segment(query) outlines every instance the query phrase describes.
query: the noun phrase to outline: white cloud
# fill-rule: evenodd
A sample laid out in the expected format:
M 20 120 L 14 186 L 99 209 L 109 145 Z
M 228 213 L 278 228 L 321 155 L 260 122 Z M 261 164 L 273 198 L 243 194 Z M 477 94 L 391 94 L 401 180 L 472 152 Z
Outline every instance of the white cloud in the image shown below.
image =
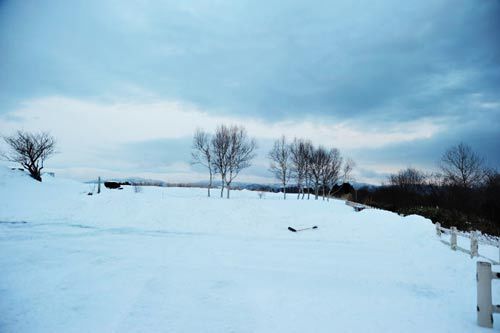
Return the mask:
M 319 118 L 315 119 L 281 121 L 271 123 L 258 118 L 214 115 L 191 104 L 175 101 L 166 101 L 150 103 L 104 104 L 62 97 L 49 97 L 27 101 L 22 107 L 0 117 L 0 131 L 11 132 L 20 128 L 32 131 L 46 130 L 52 132 L 62 144 L 96 147 L 103 143 L 110 144 L 117 144 L 160 139 L 175 139 L 191 136 L 197 126 L 211 131 L 219 124 L 243 124 L 252 136 L 264 139 L 273 139 L 283 134 L 291 138 L 295 136 L 311 138 L 314 142 L 343 149 L 360 148 L 375 148 L 394 143 L 411 141 L 431 137 L 441 130 L 443 126 L 430 119 L 397 123 L 385 126 L 361 127 L 345 121 L 337 122 Z
M 439 132 L 443 126 L 435 123 L 430 119 L 392 124 L 387 126 L 362 127 L 348 122 L 338 122 L 323 119 L 291 120 L 271 123 L 258 118 L 216 115 L 191 104 L 177 101 L 164 101 L 148 103 L 105 104 L 57 96 L 26 101 L 20 108 L 0 116 L 0 133 L 7 134 L 19 129 L 31 131 L 49 131 L 57 138 L 60 154 L 54 158 L 54 166 L 66 166 L 67 173 L 71 174 L 70 169 L 80 176 L 82 168 L 88 171 L 96 158 L 103 159 L 98 153 L 124 144 L 151 140 L 189 138 L 198 127 L 211 131 L 219 124 L 240 124 L 246 127 L 250 135 L 260 139 L 274 139 L 283 134 L 290 138 L 297 136 L 311 139 L 314 143 L 346 150 L 360 148 L 376 148 L 391 144 L 429 138 Z M 106 165 L 108 169 L 121 174 L 134 167 L 127 162 L 113 161 L 99 161 L 99 166 Z M 170 170 L 164 170 L 185 180 L 192 171 L 183 161 L 170 166 Z

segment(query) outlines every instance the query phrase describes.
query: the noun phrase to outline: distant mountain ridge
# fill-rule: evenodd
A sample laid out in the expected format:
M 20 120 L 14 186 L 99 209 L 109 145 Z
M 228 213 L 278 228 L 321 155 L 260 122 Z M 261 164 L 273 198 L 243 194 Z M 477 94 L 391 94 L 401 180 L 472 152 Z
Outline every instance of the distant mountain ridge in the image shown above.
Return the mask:
M 101 182 L 110 181 L 117 182 L 124 185 L 156 186 L 163 187 L 208 187 L 208 181 L 188 182 L 170 182 L 159 180 L 142 178 L 140 177 L 126 177 L 124 178 L 105 178 L 101 179 Z M 241 182 L 233 182 L 231 187 L 235 189 L 260 190 L 277 192 L 283 187 L 279 184 L 275 183 L 267 184 L 263 183 Z M 379 187 L 376 185 L 359 182 L 353 182 L 349 184 L 357 190 L 364 187 L 373 188 Z M 213 181 L 212 187 L 216 188 L 221 186 L 221 181 Z M 98 182 L 98 179 L 86 181 L 85 183 L 94 184 Z M 286 187 L 294 188 L 295 184 L 292 183 Z

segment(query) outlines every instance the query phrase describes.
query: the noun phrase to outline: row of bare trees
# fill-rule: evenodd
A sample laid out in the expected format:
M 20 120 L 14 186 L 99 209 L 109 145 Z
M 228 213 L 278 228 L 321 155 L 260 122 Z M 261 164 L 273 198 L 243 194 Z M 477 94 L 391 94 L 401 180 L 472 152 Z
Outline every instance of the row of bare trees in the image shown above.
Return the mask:
M 226 188 L 227 198 L 229 198 L 231 185 L 242 170 L 250 166 L 252 160 L 255 156 L 256 140 L 249 137 L 244 127 L 219 125 L 213 135 L 199 128 L 194 134 L 192 152 L 192 164 L 199 164 L 205 166 L 209 174 L 208 195 L 210 198 L 214 175 L 219 174 L 221 181 L 221 191 L 220 196 L 223 197 L 224 188 Z
M 283 190 L 283 198 L 286 199 L 287 189 L 289 182 L 293 179 L 298 189 L 297 199 L 305 197 L 305 190 L 307 190 L 307 199 L 310 199 L 310 188 L 314 188 L 314 194 L 316 201 L 322 191 L 323 199 L 328 198 L 332 193 L 334 186 L 340 182 L 347 182 L 354 166 L 352 159 L 348 159 L 344 160 L 338 149 L 334 148 L 328 149 L 322 146 L 315 147 L 309 140 L 296 138 L 290 143 L 288 143 L 286 137 L 284 136 L 276 140 L 271 150 L 268 154 L 270 161 L 270 170 L 278 181 L 279 180 Z
M 495 235 L 500 235 L 500 180 L 500 172 L 486 166 L 485 159 L 474 151 L 471 147 L 464 143 L 460 143 L 447 149 L 442 155 L 437 165 L 437 171 L 432 173 L 425 172 L 412 167 L 401 170 L 389 176 L 387 185 L 371 189 L 358 189 L 358 197 L 360 201 L 385 209 L 391 210 L 403 214 L 416 214 L 424 216 L 447 227 L 454 226 L 462 230 L 478 230 Z
M 484 185 L 495 172 L 489 168 L 486 167 L 484 158 L 480 156 L 468 145 L 464 143 L 459 143 L 458 145 L 448 148 L 441 157 L 438 164 L 439 172 L 435 173 L 427 173 L 412 167 L 407 168 L 389 176 L 389 185 L 396 186 L 404 190 L 417 190 L 426 185 L 433 184 L 443 186 L 450 186 L 471 189 Z

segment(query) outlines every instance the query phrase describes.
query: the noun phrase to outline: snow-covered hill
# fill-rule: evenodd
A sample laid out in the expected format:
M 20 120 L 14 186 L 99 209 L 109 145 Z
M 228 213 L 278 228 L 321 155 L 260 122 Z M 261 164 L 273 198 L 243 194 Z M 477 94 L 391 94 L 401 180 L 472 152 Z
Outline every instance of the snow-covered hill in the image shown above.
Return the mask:
M 20 172 L 0 168 L 0 332 L 492 332 L 476 326 L 476 303 L 475 262 L 462 252 L 453 252 L 440 242 L 430 221 L 418 216 L 401 217 L 385 211 L 368 209 L 358 213 L 340 201 L 298 201 L 292 198 L 283 202 L 281 195 L 268 193 L 262 200 L 252 191 L 234 191 L 230 200 L 206 196 L 206 189 L 144 187 L 142 193 L 135 193 L 131 186 L 121 190 L 104 190 L 100 195 L 87 196 L 90 185 L 48 177 L 40 184 Z M 318 229 L 295 233 L 288 232 L 287 226 L 302 227 L 318 225 Z M 479 248 L 482 254 L 496 259 L 498 254 L 495 249 Z M 500 304 L 500 286 L 494 285 L 495 302 Z M 497 322 L 494 330 L 500 330 Z

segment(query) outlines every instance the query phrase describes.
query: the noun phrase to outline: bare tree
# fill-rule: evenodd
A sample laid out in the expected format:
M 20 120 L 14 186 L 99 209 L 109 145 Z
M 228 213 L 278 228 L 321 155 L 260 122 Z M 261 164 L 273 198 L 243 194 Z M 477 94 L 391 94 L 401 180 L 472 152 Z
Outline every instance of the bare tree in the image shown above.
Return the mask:
M 312 174 L 311 170 L 312 166 L 312 161 L 314 152 L 314 148 L 313 144 L 309 141 L 306 141 L 304 145 L 304 154 L 303 158 L 305 159 L 305 185 L 307 189 L 307 198 L 309 201 L 310 197 L 310 190 L 312 182 Z M 303 191 L 302 198 L 303 200 L 304 198 L 305 193 Z
M 344 163 L 342 169 L 342 183 L 350 183 L 352 180 L 353 182 L 352 172 L 353 170 L 356 166 L 356 164 L 354 160 L 350 158 L 347 158 Z
M 402 170 L 395 174 L 391 174 L 389 177 L 389 184 L 396 186 L 403 190 L 408 191 L 417 191 L 421 189 L 426 183 L 427 177 L 424 172 L 418 170 L 414 168 L 409 167 L 409 168 Z
M 304 184 L 306 181 L 308 165 L 308 145 L 311 145 L 310 142 L 300 139 L 295 138 L 290 147 L 290 155 L 292 171 L 292 177 L 296 180 L 298 192 L 297 199 L 299 199 L 301 194 L 304 199 Z
M 229 154 L 230 144 L 230 129 L 224 125 L 218 126 L 214 135 L 211 141 L 213 159 L 213 163 L 215 170 L 221 177 L 221 191 L 220 196 L 222 199 L 227 174 L 229 170 L 229 162 L 230 158 Z
M 347 158 L 344 163 L 342 170 L 342 183 L 350 183 L 354 181 L 354 178 L 352 177 L 352 173 L 353 169 L 357 166 L 354 160 L 350 158 Z M 354 193 L 354 199 L 356 202 L 357 198 L 357 190 L 353 185 Z M 341 187 L 337 190 L 340 191 Z
M 341 178 L 341 175 L 343 159 L 338 149 L 333 148 L 328 152 L 328 156 L 325 167 L 322 177 L 323 195 L 323 200 L 328 196 L 328 198 L 331 194 L 334 186 L 338 183 Z M 328 193 L 326 193 L 326 189 L 328 189 Z
M 461 143 L 456 146 L 449 148 L 443 155 L 441 159 L 440 168 L 442 172 L 445 183 L 466 188 L 471 188 L 480 185 L 485 179 L 484 159 L 475 153 L 470 146 L 463 143 Z
M 212 146 L 211 142 L 210 135 L 201 129 L 197 129 L 194 135 L 193 139 L 192 154 L 191 152 L 192 159 L 191 164 L 199 164 L 206 167 L 209 173 L 208 196 L 209 198 L 211 195 L 211 189 L 213 181 L 214 171 L 214 166 L 212 154 Z
M 224 125 L 220 125 L 217 129 L 212 139 L 212 148 L 213 162 L 216 172 L 220 174 L 222 183 L 221 190 L 221 197 L 223 197 L 224 186 L 226 186 L 227 198 L 229 198 L 230 186 L 233 181 L 239 174 L 243 170 L 251 165 L 251 161 L 255 156 L 254 151 L 256 147 L 256 141 L 248 137 L 246 130 L 242 127 L 234 126 L 228 127 Z
M 310 160 L 310 174 L 312 182 L 314 187 L 315 199 L 316 200 L 318 199 L 320 186 L 324 180 L 324 176 L 329 162 L 329 152 L 323 147 L 321 146 L 313 150 Z
M 229 158 L 228 161 L 228 167 L 225 180 L 226 186 L 227 197 L 229 200 L 230 194 L 230 188 L 233 181 L 239 174 L 242 170 L 251 166 L 251 161 L 255 156 L 254 151 L 257 146 L 255 139 L 249 138 L 244 127 L 232 126 L 229 130 L 229 145 L 228 154 Z
M 2 137 L 11 150 L 1 155 L 6 160 L 18 163 L 30 173 L 31 177 L 41 182 L 42 181 L 41 172 L 44 167 L 45 160 L 55 153 L 55 140 L 48 132 L 32 133 L 21 131 L 17 131 L 17 133 L 11 136 Z
M 283 198 L 286 199 L 286 186 L 289 181 L 291 177 L 292 170 L 291 161 L 291 150 L 290 145 L 287 144 L 285 136 L 282 136 L 281 138 L 275 141 L 272 150 L 267 154 L 271 161 L 270 170 L 274 175 L 280 182 L 282 186 L 283 190 Z

